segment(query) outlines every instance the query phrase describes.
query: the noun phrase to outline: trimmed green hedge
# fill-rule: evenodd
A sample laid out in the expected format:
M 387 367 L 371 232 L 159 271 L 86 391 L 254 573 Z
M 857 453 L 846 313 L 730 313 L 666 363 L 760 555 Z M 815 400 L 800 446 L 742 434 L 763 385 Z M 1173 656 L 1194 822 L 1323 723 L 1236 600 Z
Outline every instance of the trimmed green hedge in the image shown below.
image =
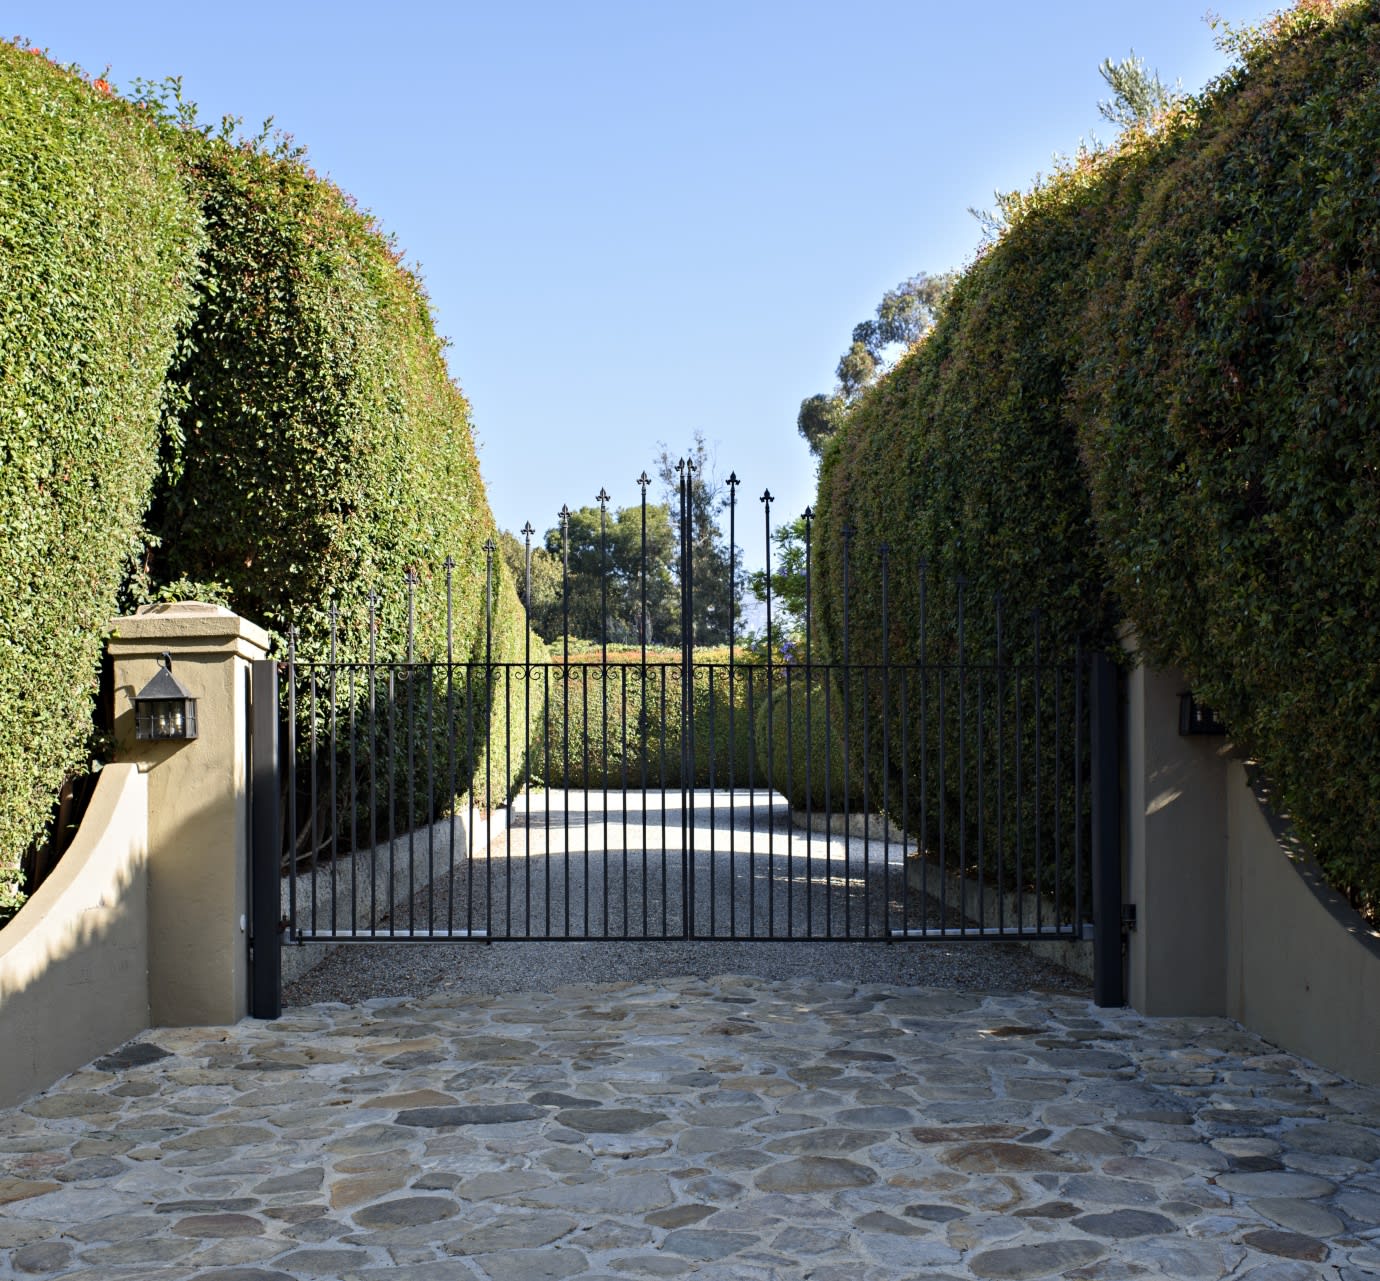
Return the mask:
M 142 521 L 156 469 L 165 374 L 190 314 L 200 232 L 198 212 L 185 191 L 165 130 L 149 115 L 24 49 L 0 42 L 0 797 L 0 919 L 18 904 L 20 856 L 46 824 L 63 779 L 89 761 L 93 700 L 107 622 L 117 611 L 117 593 L 139 547 Z
M 935 329 L 860 405 L 824 455 L 818 503 L 817 600 L 822 644 L 837 655 L 843 642 L 843 528 L 851 523 L 849 630 L 855 657 L 914 656 L 918 559 L 930 559 L 931 658 L 953 656 L 954 574 L 969 579 L 969 653 L 992 650 L 991 593 L 1004 591 L 1008 655 L 1029 654 L 1036 608 L 1046 649 L 1066 648 L 1079 633 L 1113 650 L 1112 624 L 1128 617 L 1152 659 L 1181 666 L 1200 694 L 1226 714 L 1237 742 L 1257 754 L 1330 877 L 1358 903 L 1380 903 L 1380 557 L 1380 401 L 1380 190 L 1375 181 L 1375 139 L 1380 136 L 1380 11 L 1358 0 L 1313 0 L 1236 42 L 1242 65 L 1145 131 L 1131 131 L 1108 153 L 1081 155 L 1014 206 L 1011 226 L 962 278 Z M 880 546 L 890 543 L 889 637 L 880 636 Z
M 1089 316 L 1082 397 L 1097 410 L 1079 417 L 1097 516 L 1117 592 L 1153 658 L 1179 667 L 1260 760 L 1334 883 L 1380 906 L 1380 195 L 1376 164 L 1380 124 L 1380 9 L 1348 3 L 1327 19 L 1318 7 L 1292 15 L 1245 48 L 1245 68 L 1204 103 L 1196 137 L 1150 188 L 1118 253 L 1123 286 Z
M 165 482 L 153 514 L 162 549 L 156 576 L 224 583 L 236 610 L 282 635 L 295 624 L 300 655 L 323 660 L 329 655 L 331 606 L 338 610 L 337 656 L 350 662 L 368 656 L 369 594 L 377 598 L 375 647 L 382 660 L 407 656 L 410 571 L 419 579 L 412 600 L 412 651 L 419 660 L 444 660 L 448 646 L 444 558 L 454 558 L 450 650 L 458 663 L 483 659 L 486 640 L 486 541 L 496 534 L 480 477 L 466 400 L 448 374 L 423 289 L 370 218 L 298 160 L 192 133 L 187 136 L 188 174 L 201 199 L 208 235 L 203 287 L 186 357 L 171 373 L 184 407 L 164 454 Z M 494 654 L 510 659 L 520 653 L 524 618 L 502 557 L 493 555 Z M 461 772 L 493 790 L 478 802 L 501 801 L 512 781 L 474 759 Z M 450 799 L 426 797 L 419 812 Z
M 824 678 L 812 682 L 785 672 L 780 683 L 757 712 L 755 728 L 756 759 L 770 785 L 788 799 L 792 809 L 840 814 L 863 805 L 865 797 L 854 772 L 848 769 L 844 746 L 848 737 L 863 730 L 851 724 L 850 705 L 834 681 Z M 881 792 L 871 798 L 873 811 L 882 809 Z
M 537 670 L 535 678 L 545 692 L 544 712 L 533 717 L 531 771 L 536 779 L 553 787 L 640 787 L 644 770 L 650 788 L 679 787 L 683 776 L 681 727 L 682 689 L 679 651 L 652 650 L 644 676 L 636 651 L 610 651 L 608 668 L 601 667 L 597 650 L 581 658 Z M 767 780 L 754 754 L 754 726 L 757 710 L 770 695 L 765 668 L 738 660 L 730 684 L 726 648 L 696 651 L 692 713 L 693 737 L 692 786 L 766 787 Z
M 1067 419 L 1066 391 L 1083 347 L 1079 327 L 1086 304 L 1085 282 L 1138 192 L 1176 137 L 1138 138 L 1113 165 L 1073 164 L 1027 205 L 1005 236 L 958 281 L 933 332 L 860 402 L 823 457 L 818 498 L 815 600 L 820 652 L 842 660 L 845 630 L 852 664 L 912 663 L 923 654 L 932 669 L 927 679 L 854 678 L 854 724 L 869 727 L 849 744 L 856 771 L 871 796 L 893 796 L 896 817 L 938 849 L 976 851 L 979 814 L 990 841 L 987 868 L 1035 884 L 1035 865 L 1023 856 L 1026 846 L 1054 847 L 1075 812 L 1074 783 L 1062 760 L 1059 787 L 1045 786 L 1040 811 L 1010 822 L 1019 785 L 1016 765 L 1053 746 L 1055 679 L 1047 672 L 1038 716 L 1031 716 L 1034 682 L 1016 666 L 1040 659 L 1071 657 L 1081 636 L 1089 646 L 1114 651 L 1117 608 L 1106 588 L 1108 572 L 1097 538 L 1075 430 Z M 964 660 L 978 666 L 996 662 L 999 617 L 1004 685 L 970 676 L 965 723 L 959 727 L 958 585 L 963 580 Z M 974 784 L 979 760 L 989 782 L 980 806 Z M 1053 892 L 1053 868 L 1040 864 L 1042 888 Z M 1046 780 L 1055 777 L 1051 758 L 1042 763 Z

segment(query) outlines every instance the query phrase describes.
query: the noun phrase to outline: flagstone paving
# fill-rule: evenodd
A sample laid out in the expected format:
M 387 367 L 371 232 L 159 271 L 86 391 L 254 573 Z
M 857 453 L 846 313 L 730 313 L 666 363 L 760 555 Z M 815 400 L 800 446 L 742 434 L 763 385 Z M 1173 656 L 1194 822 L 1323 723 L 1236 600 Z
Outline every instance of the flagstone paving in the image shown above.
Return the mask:
M 578 987 L 510 996 L 457 994 L 294 1009 L 278 1022 L 151 1032 L 0 1117 L 0 1276 L 247 1280 L 388 1278 L 392 1281 L 560 1281 L 564 1278 L 841 1281 L 1180 1278 L 1369 1281 L 1380 1275 L 1380 1094 L 1274 1049 L 1225 1020 L 1149 1020 L 1060 993 L 994 996 L 930 989 L 726 977 Z

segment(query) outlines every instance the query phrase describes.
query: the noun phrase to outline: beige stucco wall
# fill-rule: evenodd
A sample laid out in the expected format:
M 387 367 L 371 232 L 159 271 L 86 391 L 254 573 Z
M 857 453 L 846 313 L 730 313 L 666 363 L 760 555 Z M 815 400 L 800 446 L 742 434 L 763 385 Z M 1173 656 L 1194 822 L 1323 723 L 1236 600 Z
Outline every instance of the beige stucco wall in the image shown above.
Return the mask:
M 1225 737 L 1181 737 L 1178 733 L 1178 694 L 1189 687 L 1180 674 L 1139 664 L 1127 675 L 1125 719 L 1126 901 L 1137 908 L 1137 927 L 1127 938 L 1128 999 L 1135 1008 L 1150 1015 L 1227 1015 L 1286 1050 L 1362 1081 L 1380 1084 L 1380 939 L 1321 878 L 1317 868 L 1248 780 L 1247 768 Z M 1134 636 L 1123 641 L 1134 654 Z
M 0 1106 L 10 1106 L 149 1027 L 147 875 L 147 778 L 132 764 L 113 764 L 103 768 L 80 829 L 54 871 L 0 934 Z
M 1228 765 L 1226 793 L 1229 838 L 1226 857 L 1230 906 L 1226 976 L 1226 1013 L 1276 1044 L 1357 1080 L 1380 1085 L 1380 938 L 1321 877 L 1315 863 L 1290 836 L 1287 826 L 1271 815 L 1241 762 Z
M 1227 831 L 1225 780 L 1231 748 L 1222 737 L 1181 737 L 1178 732 L 1179 696 L 1188 686 L 1178 674 L 1141 665 L 1127 676 L 1125 780 L 1125 864 L 1124 901 L 1137 907 L 1137 926 L 1127 938 L 1127 998 L 1136 1009 L 1151 1015 L 1223 1014 L 1225 1007 L 1227 885 L 1225 855 Z

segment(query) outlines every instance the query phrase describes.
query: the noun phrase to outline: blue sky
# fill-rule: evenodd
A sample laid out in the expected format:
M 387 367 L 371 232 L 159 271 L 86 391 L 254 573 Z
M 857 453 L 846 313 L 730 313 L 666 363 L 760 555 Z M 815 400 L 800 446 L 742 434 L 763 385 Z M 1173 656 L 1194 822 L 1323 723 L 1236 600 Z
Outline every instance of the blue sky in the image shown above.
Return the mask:
M 770 485 L 782 520 L 812 501 L 814 465 L 794 426 L 801 397 L 828 388 L 853 325 L 871 314 L 883 291 L 916 272 L 955 269 L 971 258 L 981 234 L 968 206 L 990 206 L 993 189 L 1021 187 L 1090 133 L 1110 134 L 1098 118 L 1099 61 L 1135 50 L 1166 79 L 1195 90 L 1226 65 L 1202 16 L 1211 0 L 942 3 L 897 0 L 524 3 L 239 3 L 232 5 L 6 0 L 0 22 L 66 62 L 109 73 L 116 86 L 178 74 L 206 120 L 233 112 L 255 129 L 268 115 L 309 149 L 312 162 L 374 212 L 425 276 L 454 373 L 472 400 L 485 480 L 500 525 L 548 528 L 561 504 L 584 505 L 605 485 L 617 506 L 637 501 L 636 477 L 664 440 L 675 451 L 703 430 L 723 474 L 734 468 L 752 497 Z M 1233 24 L 1259 20 L 1262 5 L 1216 0 L 1212 7 Z

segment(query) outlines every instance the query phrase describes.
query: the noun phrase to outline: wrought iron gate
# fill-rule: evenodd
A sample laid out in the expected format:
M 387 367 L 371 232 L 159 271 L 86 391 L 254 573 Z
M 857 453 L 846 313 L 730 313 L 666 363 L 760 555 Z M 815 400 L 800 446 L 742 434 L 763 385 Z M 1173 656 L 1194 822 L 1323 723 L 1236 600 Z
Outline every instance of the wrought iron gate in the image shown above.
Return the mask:
M 1038 614 L 1013 627 L 997 597 L 977 616 L 962 579 L 939 580 L 926 565 L 894 566 L 885 543 L 866 550 L 844 529 L 838 654 L 817 652 L 811 512 L 803 514 L 804 612 L 798 635 L 786 638 L 773 615 L 771 493 L 763 492 L 766 567 L 765 629 L 748 642 L 739 610 L 738 477 L 728 478 L 728 583 L 697 580 L 691 462 L 680 463 L 677 523 L 678 647 L 655 646 L 649 637 L 647 474 L 640 475 L 642 553 L 639 616 L 633 643 L 610 636 L 607 572 L 601 576 L 600 631 L 593 644 L 571 644 L 568 508 L 560 512 L 562 635 L 549 650 L 527 630 L 521 656 L 496 653 L 496 546 L 486 543 L 482 649 L 456 657 L 452 560 L 444 562 L 444 653 L 418 655 L 415 632 L 420 576 L 410 571 L 399 593 L 408 624 L 402 656 L 377 653 L 382 600 L 370 595 L 353 634 L 333 607 L 320 653 L 301 654 L 294 634 L 283 660 L 257 663 L 254 678 L 254 1011 L 271 1017 L 278 1009 L 278 944 L 632 940 L 863 941 L 1095 938 L 1098 1002 L 1122 1003 L 1116 677 L 1106 656 L 1042 650 Z M 723 593 L 727 643 L 696 644 L 697 593 Z M 599 556 L 606 570 L 608 493 L 599 491 Z M 527 525 L 524 605 L 532 608 L 532 526 Z M 865 608 L 854 609 L 857 568 L 873 579 Z M 907 616 L 893 603 L 902 574 L 910 575 Z M 860 625 L 888 643 L 860 647 Z

